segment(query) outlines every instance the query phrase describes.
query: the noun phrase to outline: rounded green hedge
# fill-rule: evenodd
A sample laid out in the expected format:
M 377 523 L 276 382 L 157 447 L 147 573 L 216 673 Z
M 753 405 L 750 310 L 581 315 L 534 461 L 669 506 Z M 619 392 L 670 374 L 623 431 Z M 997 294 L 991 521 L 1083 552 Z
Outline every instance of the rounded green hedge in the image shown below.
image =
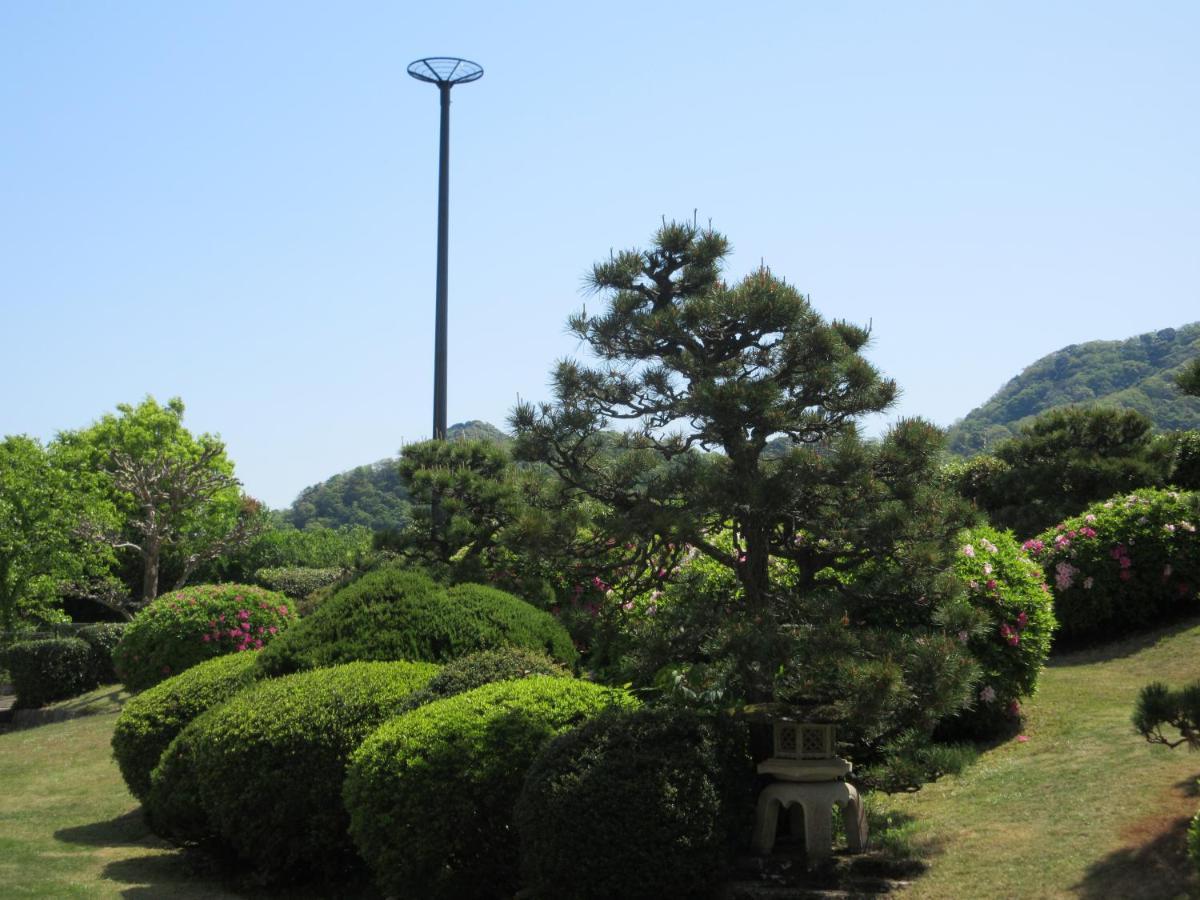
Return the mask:
M 573 663 L 576 654 L 564 629 L 550 616 L 507 594 L 476 586 L 459 586 L 448 592 L 423 573 L 393 565 L 370 572 L 338 591 L 260 656 L 260 664 L 268 675 L 277 675 L 358 660 L 421 660 L 441 662 L 481 649 L 515 644 L 547 652 L 564 662 Z
M 111 684 L 119 681 L 116 671 L 113 655 L 117 646 L 122 638 L 126 627 L 126 623 L 98 623 L 81 628 L 76 636 L 88 643 L 92 648 L 96 666 L 96 674 L 100 684 Z
M 1197 587 L 1200 583 L 1200 495 L 1173 491 L 1146 489 L 1091 505 L 1083 512 L 1023 545 L 1042 566 L 1053 591 L 1061 636 L 1077 644 L 1123 635 L 1196 610 Z
M 17 706 L 24 708 L 36 708 L 52 702 L 77 696 L 99 685 L 96 656 L 91 645 L 80 638 L 49 638 L 37 640 L 16 642 L 8 647 L 4 654 L 4 665 L 8 669 L 17 697 Z
M 545 654 L 519 647 L 510 646 L 476 652 L 448 662 L 431 680 L 428 685 L 410 696 L 405 705 L 408 710 L 434 701 L 466 692 L 486 684 L 541 675 L 553 677 L 570 677 L 570 673 L 561 665 Z
M 151 789 L 151 774 L 167 747 L 179 732 L 202 713 L 224 701 L 254 682 L 257 675 L 255 651 L 228 655 L 205 661 L 130 698 L 117 720 L 111 742 L 113 753 L 123 778 L 132 794 L 144 802 Z
M 370 733 L 401 709 L 409 694 L 425 685 L 438 669 L 434 664 L 413 662 L 358 662 L 267 681 L 246 689 L 194 721 L 171 746 L 188 755 L 186 776 L 195 787 L 210 830 L 240 858 L 240 866 L 265 883 L 316 878 L 332 883 L 361 867 L 347 833 L 348 816 L 340 800 L 347 758 Z M 162 765 L 152 778 L 159 780 Z
M 702 898 L 714 894 L 734 850 L 750 836 L 753 827 L 754 771 L 746 725 L 679 709 L 646 709 L 602 716 L 556 738 L 543 749 L 530 768 L 515 811 L 525 883 L 535 896 L 575 900 L 655 900 L 662 897 Z
M 637 702 L 626 693 L 571 679 L 536 676 L 520 680 L 494 683 L 417 708 L 383 725 L 354 753 L 347 774 L 343 796 L 351 819 L 350 832 L 359 851 L 371 867 L 382 890 L 390 895 L 452 900 L 509 896 L 518 888 L 517 845 L 511 817 L 528 767 L 540 749 L 552 738 L 612 706 L 633 707 Z
M 988 736 L 1011 724 L 1020 714 L 1020 698 L 1035 694 L 1039 677 L 1049 654 L 1056 623 L 1052 596 L 1044 580 L 1042 568 L 1028 556 L 1011 534 L 984 525 L 961 532 L 954 570 L 967 587 L 968 600 L 982 614 L 985 624 L 976 634 L 959 634 L 983 670 L 974 706 L 958 713 L 949 727 L 958 735 Z
M 262 648 L 288 629 L 296 618 L 291 603 L 284 595 L 255 586 L 226 584 L 189 587 L 160 596 L 135 615 L 113 654 L 117 672 L 130 691 L 140 691 L 207 659 L 233 652 Z

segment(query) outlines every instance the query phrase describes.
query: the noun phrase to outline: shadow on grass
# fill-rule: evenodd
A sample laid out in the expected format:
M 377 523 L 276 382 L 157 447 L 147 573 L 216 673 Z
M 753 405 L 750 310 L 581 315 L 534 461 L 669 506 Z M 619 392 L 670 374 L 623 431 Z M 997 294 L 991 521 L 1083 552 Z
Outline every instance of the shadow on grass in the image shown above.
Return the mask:
M 1163 640 L 1200 625 L 1200 617 L 1193 615 L 1172 622 L 1161 627 L 1132 635 L 1126 638 L 1094 646 L 1077 645 L 1073 646 L 1056 642 L 1051 656 L 1047 663 L 1047 668 L 1058 668 L 1085 665 L 1128 657 L 1150 648 Z
M 1191 817 L 1183 816 L 1170 821 L 1166 828 L 1140 846 L 1121 848 L 1090 866 L 1082 881 L 1071 888 L 1077 896 L 1086 900 L 1111 900 L 1116 897 L 1125 900 L 1157 900 L 1161 898 L 1200 897 L 1200 878 L 1187 854 L 1187 832 Z
M 136 807 L 128 812 L 107 821 L 59 829 L 54 834 L 55 839 L 67 843 L 101 847 L 112 846 L 121 846 L 148 841 L 155 841 L 144 822 L 141 807 Z

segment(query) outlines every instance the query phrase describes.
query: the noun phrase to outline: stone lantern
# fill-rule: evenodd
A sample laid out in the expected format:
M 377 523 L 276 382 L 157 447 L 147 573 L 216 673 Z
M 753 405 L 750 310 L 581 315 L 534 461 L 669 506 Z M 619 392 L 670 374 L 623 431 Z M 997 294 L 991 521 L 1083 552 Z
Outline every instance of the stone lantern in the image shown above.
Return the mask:
M 773 731 L 773 755 L 758 765 L 757 772 L 776 779 L 763 789 L 758 799 L 753 844 L 756 851 L 765 854 L 770 852 L 775 842 L 777 823 L 781 810 L 788 809 L 794 834 L 804 833 L 806 851 L 810 864 L 829 858 L 832 854 L 832 810 L 834 803 L 842 806 L 850 852 L 862 852 L 866 848 L 867 834 L 865 812 L 857 790 L 843 779 L 853 770 L 850 762 L 836 755 L 836 725 L 828 722 L 794 720 L 784 717 L 771 719 Z

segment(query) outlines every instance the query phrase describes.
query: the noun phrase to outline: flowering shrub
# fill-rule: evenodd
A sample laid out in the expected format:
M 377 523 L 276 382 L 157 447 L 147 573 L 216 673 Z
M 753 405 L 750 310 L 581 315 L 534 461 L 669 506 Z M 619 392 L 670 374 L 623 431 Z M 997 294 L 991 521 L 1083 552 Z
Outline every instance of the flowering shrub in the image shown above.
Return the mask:
M 205 711 L 228 699 L 255 680 L 255 656 L 257 651 L 231 654 L 205 661 L 132 697 L 123 708 L 115 726 L 111 742 L 114 756 L 125 782 L 134 796 L 144 801 L 150 792 L 151 774 L 169 744 L 183 728 Z
M 746 725 L 675 708 L 657 708 L 601 716 L 551 741 L 532 763 L 513 818 L 520 835 L 522 868 L 533 895 L 572 900 L 655 900 L 662 897 L 707 897 L 721 878 L 731 852 L 752 833 L 754 771 L 749 752 L 749 737 Z M 587 852 L 580 852 L 580 840 L 586 836 Z
M 566 632 L 551 616 L 504 592 L 476 585 L 459 585 L 447 591 L 421 572 L 393 565 L 370 572 L 338 591 L 260 656 L 259 664 L 267 675 L 277 675 L 357 660 L 421 660 L 441 662 L 481 649 L 512 644 L 549 653 L 564 662 L 574 663 L 575 651 Z
M 962 533 L 954 572 L 967 585 L 969 602 L 983 614 L 983 626 L 971 633 L 964 631 L 958 635 L 983 669 L 974 706 L 957 715 L 951 729 L 977 735 L 987 734 L 1020 714 L 1020 697 L 1032 695 L 1036 690 L 1039 675 L 1049 653 L 1052 635 L 1056 625 L 1052 599 L 1040 566 L 1027 555 L 1010 533 L 979 525 Z
M 438 669 L 430 663 L 360 662 L 264 681 L 245 690 L 191 722 L 169 747 L 151 778 L 152 825 L 176 825 L 170 837 L 181 838 L 178 820 L 164 823 L 160 810 L 172 811 L 172 790 L 178 786 L 196 802 L 205 823 L 198 828 L 194 819 L 185 823 L 194 837 L 203 838 L 210 832 L 240 858 L 240 868 L 262 883 L 317 878 L 333 883 L 360 868 L 347 834 L 347 815 L 340 801 L 345 765 L 352 751 L 378 726 L 401 710 L 408 695 L 426 684 Z
M 1023 545 L 1053 583 L 1055 610 L 1063 636 L 1076 641 L 1119 636 L 1130 630 L 1154 625 L 1165 617 L 1195 609 L 1196 588 L 1200 583 L 1200 497 L 1194 494 L 1146 489 L 1099 503 Z
M 253 586 L 225 584 L 190 587 L 158 597 L 135 616 L 114 652 L 116 672 L 131 691 L 143 690 L 202 661 L 224 654 L 262 648 L 291 625 L 296 618 L 290 602 L 284 595 Z
M 354 754 L 347 771 L 344 794 L 352 838 L 386 895 L 441 900 L 465 900 L 510 896 L 518 889 L 516 833 L 511 825 L 513 810 L 528 768 L 541 747 L 552 738 L 609 707 L 637 705 L 629 694 L 573 679 L 537 676 L 495 683 L 425 705 L 385 723 Z

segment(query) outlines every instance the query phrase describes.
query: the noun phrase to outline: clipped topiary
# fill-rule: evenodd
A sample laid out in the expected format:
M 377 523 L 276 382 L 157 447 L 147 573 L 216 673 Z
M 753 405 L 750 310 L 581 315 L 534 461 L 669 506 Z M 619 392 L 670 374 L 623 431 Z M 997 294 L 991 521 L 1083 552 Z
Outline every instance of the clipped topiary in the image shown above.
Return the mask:
M 148 827 L 157 835 L 179 845 L 207 844 L 215 841 L 215 835 L 200 799 L 202 790 L 193 765 L 196 741 L 203 732 L 201 722 L 220 707 L 214 707 L 199 716 L 174 737 L 162 754 L 151 773 L 149 791 L 143 800 L 143 814 Z
M 1062 638 L 1079 643 L 1120 636 L 1196 610 L 1197 587 L 1200 583 L 1200 535 L 1196 534 L 1200 516 L 1200 495 L 1147 489 L 1096 504 L 1023 545 L 1043 568 L 1051 584 Z
M 284 595 L 254 586 L 227 584 L 190 587 L 160 596 L 139 612 L 129 624 L 114 653 L 117 673 L 131 691 L 140 691 L 205 660 L 229 653 L 262 648 L 287 629 L 296 618 L 289 600 Z
M 511 827 L 512 813 L 527 769 L 539 750 L 552 738 L 612 706 L 634 707 L 637 702 L 626 693 L 571 679 L 536 676 L 520 680 L 494 683 L 417 708 L 383 725 L 353 754 L 343 793 L 351 818 L 350 833 L 385 894 L 459 900 L 511 896 L 518 886 L 516 834 Z
M 14 643 L 4 652 L 4 665 L 8 669 L 17 697 L 17 706 L 23 708 L 36 708 L 52 702 L 77 696 L 99 685 L 95 655 L 90 644 L 78 638 L 49 638 Z
M 449 662 L 431 679 L 428 685 L 410 696 L 405 705 L 409 710 L 443 698 L 456 695 L 490 683 L 542 675 L 553 677 L 571 677 L 565 668 L 545 654 L 518 647 L 510 646 L 476 652 Z
M 746 725 L 678 709 L 645 709 L 602 716 L 556 738 L 543 749 L 531 766 L 515 811 L 525 883 L 535 896 L 577 900 L 699 898 L 713 895 L 734 849 L 750 835 L 753 823 L 754 773 Z
M 81 628 L 76 635 L 91 646 L 95 661 L 97 678 L 100 684 L 111 684 L 118 681 L 113 653 L 123 636 L 126 627 L 126 623 L 98 623 Z
M 946 726 L 956 736 L 986 737 L 1013 723 L 1020 713 L 1020 699 L 1035 694 L 1039 677 L 1047 659 L 1056 625 L 1052 598 L 1039 565 L 1033 561 L 1008 532 L 1002 532 L 984 525 L 962 532 L 954 570 L 967 587 L 968 600 L 983 616 L 985 625 L 973 634 L 960 634 L 982 669 L 975 705 L 958 713 Z
M 268 675 L 277 675 L 357 660 L 421 660 L 443 662 L 473 651 L 510 644 L 562 653 L 566 661 L 574 661 L 574 651 L 564 630 L 548 615 L 505 593 L 462 590 L 451 596 L 424 573 L 393 565 L 368 573 L 336 593 L 260 656 L 260 664 Z
M 168 776 L 171 752 L 188 761 L 180 770 L 185 789 L 193 785 L 209 829 L 241 859 L 240 866 L 265 883 L 315 878 L 330 882 L 341 880 L 360 866 L 347 833 L 348 816 L 340 800 L 347 758 L 369 733 L 400 710 L 409 694 L 425 685 L 438 669 L 434 664 L 409 662 L 358 662 L 258 683 L 197 719 L 181 733 L 153 775 L 155 791 Z
M 151 774 L 166 749 L 178 733 L 198 716 L 254 682 L 256 677 L 255 652 L 231 654 L 205 661 L 134 696 L 125 705 L 115 725 L 111 743 L 115 760 L 131 793 L 140 800 L 145 801 L 151 789 Z
M 348 577 L 347 570 L 337 567 L 318 568 L 293 566 L 261 568 L 255 571 L 254 580 L 265 588 L 283 593 L 298 601 L 304 599 L 317 590 L 337 584 Z

